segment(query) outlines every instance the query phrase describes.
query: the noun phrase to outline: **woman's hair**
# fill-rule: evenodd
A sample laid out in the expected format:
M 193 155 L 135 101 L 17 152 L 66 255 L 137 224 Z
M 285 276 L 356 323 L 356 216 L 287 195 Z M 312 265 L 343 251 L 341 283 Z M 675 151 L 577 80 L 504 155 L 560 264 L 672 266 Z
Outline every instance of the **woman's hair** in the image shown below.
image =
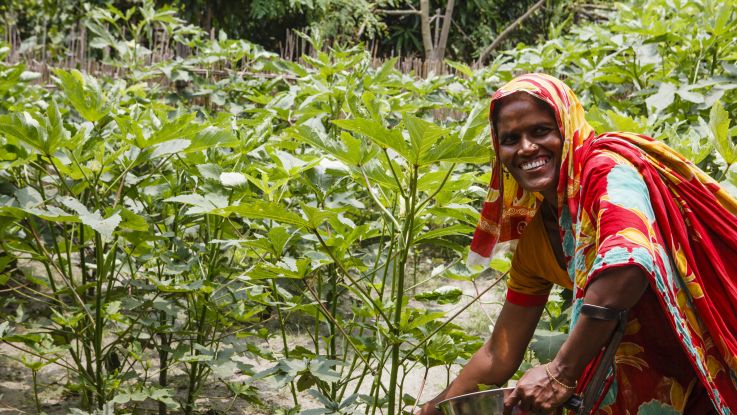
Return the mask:
M 518 99 L 526 99 L 523 97 L 528 97 L 532 99 L 539 108 L 547 112 L 553 119 L 557 119 L 553 108 L 546 102 L 538 98 L 531 94 L 521 91 L 519 91 L 499 99 L 494 104 L 492 113 L 490 118 L 493 130 L 496 131 L 497 129 L 496 123 L 499 115 L 499 112 L 503 106 L 512 101 Z

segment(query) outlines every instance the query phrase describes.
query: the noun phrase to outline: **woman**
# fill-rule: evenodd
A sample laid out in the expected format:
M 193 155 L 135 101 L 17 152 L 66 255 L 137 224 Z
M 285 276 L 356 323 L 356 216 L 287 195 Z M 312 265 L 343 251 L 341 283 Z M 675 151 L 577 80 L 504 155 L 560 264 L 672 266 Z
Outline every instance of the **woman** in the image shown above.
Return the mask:
M 571 333 L 552 363 L 528 370 L 504 403 L 508 410 L 514 405 L 545 413 L 557 408 L 575 392 L 584 390 L 593 368 L 586 366 L 597 357 L 617 322 L 595 319 L 580 313 L 583 303 L 630 312 L 625 334 L 616 354 L 616 373 L 599 400 L 597 414 L 731 414 L 737 407 L 737 201 L 691 163 L 660 142 L 634 133 L 609 133 L 596 136 L 573 92 L 560 80 L 540 73 L 517 77 L 495 93 L 491 105 L 492 137 L 496 155 L 490 188 L 471 247 L 471 264 L 486 261 L 502 243 L 517 242 L 506 300 L 489 341 L 473 357 L 449 387 L 421 410 L 423 414 L 435 413 L 434 405 L 440 400 L 477 390 L 478 384 L 502 385 L 516 372 L 554 282 L 575 291 Z

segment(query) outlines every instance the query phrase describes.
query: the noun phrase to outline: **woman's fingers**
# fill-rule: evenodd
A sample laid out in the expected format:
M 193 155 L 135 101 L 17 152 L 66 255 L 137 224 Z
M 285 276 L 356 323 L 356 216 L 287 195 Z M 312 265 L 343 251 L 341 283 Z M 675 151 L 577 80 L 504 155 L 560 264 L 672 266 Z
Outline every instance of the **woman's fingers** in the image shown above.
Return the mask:
M 503 415 L 511 415 L 514 407 L 518 405 L 520 401 L 518 394 L 518 390 L 516 387 L 504 400 L 504 406 Z
M 505 407 L 504 412 L 505 415 L 513 414 L 513 409 L 515 405 L 525 411 L 537 414 L 545 414 L 549 413 L 562 404 L 570 395 L 572 391 L 557 388 L 555 384 L 551 381 L 544 367 L 539 366 L 529 370 L 518 382 L 516 388 L 505 398 L 504 403 Z

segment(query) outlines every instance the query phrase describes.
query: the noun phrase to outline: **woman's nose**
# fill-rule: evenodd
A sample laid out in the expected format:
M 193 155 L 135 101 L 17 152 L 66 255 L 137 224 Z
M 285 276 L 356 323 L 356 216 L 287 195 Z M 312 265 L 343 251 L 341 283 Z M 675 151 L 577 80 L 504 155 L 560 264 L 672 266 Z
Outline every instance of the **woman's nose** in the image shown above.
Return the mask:
M 538 150 L 538 145 L 532 142 L 529 138 L 525 137 L 522 137 L 520 141 L 520 151 L 526 153 L 533 153 Z

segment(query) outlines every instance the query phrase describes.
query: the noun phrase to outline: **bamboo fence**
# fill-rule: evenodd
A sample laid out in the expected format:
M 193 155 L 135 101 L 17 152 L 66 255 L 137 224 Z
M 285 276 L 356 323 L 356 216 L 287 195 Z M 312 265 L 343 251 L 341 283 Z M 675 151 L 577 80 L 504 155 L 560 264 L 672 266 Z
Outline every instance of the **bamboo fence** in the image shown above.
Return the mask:
M 80 23 L 70 30 L 64 46 L 60 48 L 64 54 L 52 56 L 45 43 L 29 48 L 15 26 L 6 24 L 4 40 L 10 47 L 10 52 L 3 61 L 12 64 L 23 62 L 26 66 L 26 70 L 41 74 L 34 82 L 45 84 L 50 84 L 51 68 L 76 69 L 94 76 L 116 78 L 125 77 L 131 69 L 118 65 L 107 64 L 104 57 L 110 56 L 111 51 L 107 49 L 93 49 L 90 45 L 90 35 L 84 24 Z M 165 30 L 155 30 L 151 45 L 146 45 L 150 53 L 142 57 L 141 66 L 150 66 L 180 58 L 184 59 L 196 55 L 198 51 L 175 41 Z M 401 72 L 423 78 L 434 76 L 451 74 L 463 76 L 445 62 L 424 59 L 412 56 L 398 56 L 394 67 Z M 215 80 L 227 78 L 237 73 L 257 77 L 275 77 L 281 74 L 257 73 L 250 73 L 248 60 L 244 58 L 239 62 L 231 62 L 223 60 L 210 64 L 200 64 L 188 69 L 193 74 Z M 282 59 L 294 62 L 303 62 L 302 56 L 316 56 L 316 52 L 310 43 L 289 29 L 278 53 Z M 370 65 L 376 69 L 395 57 L 376 57 L 377 45 L 373 43 L 368 45 L 371 55 Z M 168 85 L 168 79 L 163 75 L 154 80 Z M 216 37 L 213 30 L 210 38 Z M 323 49 L 330 48 L 328 43 Z

